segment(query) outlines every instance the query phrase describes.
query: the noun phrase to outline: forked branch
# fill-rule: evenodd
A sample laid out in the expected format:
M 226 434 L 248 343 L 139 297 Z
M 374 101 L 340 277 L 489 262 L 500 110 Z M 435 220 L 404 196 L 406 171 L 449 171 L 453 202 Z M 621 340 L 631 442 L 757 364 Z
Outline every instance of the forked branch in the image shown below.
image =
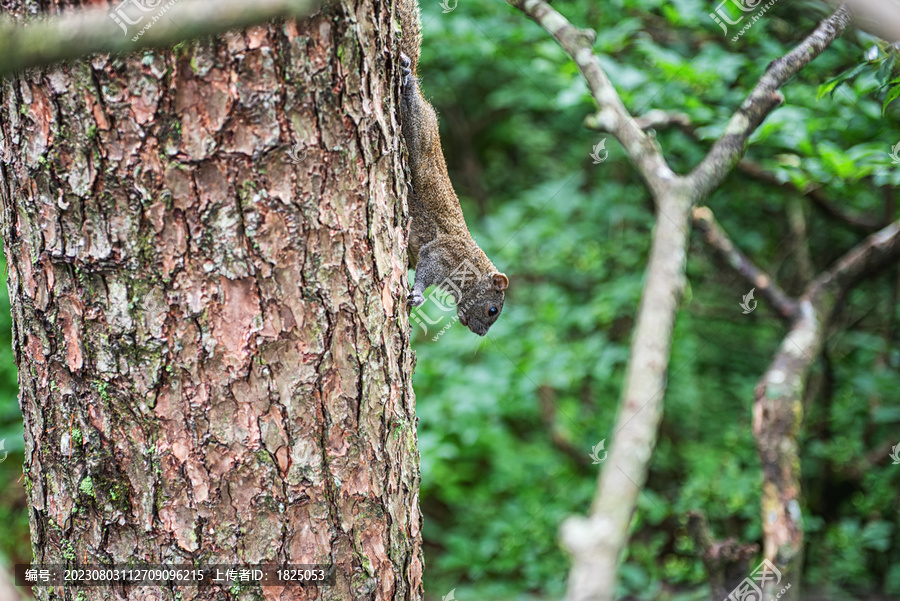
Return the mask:
M 580 69 L 598 106 L 598 113 L 586 120 L 586 125 L 615 135 L 649 187 L 657 206 L 657 219 L 643 294 L 633 337 L 614 441 L 598 483 L 598 489 L 589 517 L 567 519 L 560 533 L 573 561 L 568 588 L 568 601 L 611 601 L 614 596 L 616 574 L 637 497 L 644 484 L 661 417 L 674 321 L 685 280 L 684 267 L 690 220 L 691 207 L 718 187 L 740 158 L 748 138 L 773 108 L 781 102 L 779 87 L 826 48 L 843 31 L 849 15 L 845 9 L 839 9 L 789 55 L 774 62 L 730 122 L 724 135 L 714 146 L 698 168 L 687 177 L 677 176 L 669 167 L 657 143 L 641 129 L 651 122 L 637 122 L 629 112 L 592 51 L 594 32 L 576 28 L 543 0 L 506 0 L 543 26 L 561 45 Z

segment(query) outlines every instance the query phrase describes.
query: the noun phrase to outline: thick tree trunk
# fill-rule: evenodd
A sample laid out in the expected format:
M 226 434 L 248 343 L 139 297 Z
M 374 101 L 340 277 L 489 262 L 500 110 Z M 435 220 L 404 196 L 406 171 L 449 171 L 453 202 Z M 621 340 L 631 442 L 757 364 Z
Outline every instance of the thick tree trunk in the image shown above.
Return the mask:
M 324 599 L 420 599 L 422 570 L 414 400 L 406 307 L 405 181 L 398 149 L 396 38 L 390 4 L 376 0 L 343 0 L 307 22 L 272 25 L 180 47 L 174 51 L 90 59 L 0 82 L 0 196 L 26 441 L 26 469 L 35 562 L 99 564 L 335 564 L 337 584 L 318 593 Z M 40 599 L 151 598 L 155 599 L 304 598 L 297 588 L 250 589 L 234 595 L 222 588 L 36 588 Z M 41 0 L 44 11 L 57 3 Z

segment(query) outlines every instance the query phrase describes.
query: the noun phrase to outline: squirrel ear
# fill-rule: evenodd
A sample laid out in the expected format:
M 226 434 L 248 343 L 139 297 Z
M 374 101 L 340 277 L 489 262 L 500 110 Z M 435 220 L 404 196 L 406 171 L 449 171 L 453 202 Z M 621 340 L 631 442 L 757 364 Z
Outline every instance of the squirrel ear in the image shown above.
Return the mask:
M 509 281 L 506 275 L 502 273 L 497 272 L 492 274 L 492 285 L 495 290 L 501 291 L 505 290 L 508 286 Z

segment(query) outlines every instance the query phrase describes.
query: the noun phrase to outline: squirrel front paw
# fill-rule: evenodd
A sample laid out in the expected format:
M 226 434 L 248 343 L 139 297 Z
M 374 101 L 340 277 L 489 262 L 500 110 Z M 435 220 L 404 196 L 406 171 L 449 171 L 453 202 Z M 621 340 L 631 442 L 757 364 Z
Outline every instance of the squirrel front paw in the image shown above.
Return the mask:
M 413 291 L 408 295 L 407 300 L 410 306 L 416 307 L 420 306 L 425 303 L 425 298 L 423 294 Z
M 412 73 L 411 68 L 411 61 L 405 53 L 401 52 L 400 57 L 401 68 L 402 78 L 402 87 L 405 88 L 408 84 Z

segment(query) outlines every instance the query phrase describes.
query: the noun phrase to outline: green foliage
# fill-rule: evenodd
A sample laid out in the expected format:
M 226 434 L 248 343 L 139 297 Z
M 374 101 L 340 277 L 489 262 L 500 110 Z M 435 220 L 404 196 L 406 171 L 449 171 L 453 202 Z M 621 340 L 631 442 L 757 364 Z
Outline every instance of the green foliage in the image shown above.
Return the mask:
M 833 97 L 834 93 L 841 85 L 849 83 L 862 74 L 873 74 L 878 84 L 877 93 L 883 95 L 882 114 L 886 112 L 889 105 L 900 96 L 900 79 L 897 75 L 900 67 L 897 63 L 898 49 L 894 46 L 880 41 L 878 45 L 872 46 L 866 54 L 864 63 L 852 67 L 818 87 L 818 100 L 827 94 Z
M 440 114 L 445 155 L 473 235 L 512 282 L 502 317 L 483 341 L 457 323 L 433 340 L 454 315 L 426 302 L 428 332 L 416 325 L 417 367 L 415 377 L 423 474 L 421 501 L 425 518 L 426 590 L 434 600 L 456 587 L 456 599 L 558 598 L 564 589 L 568 562 L 557 541 L 559 523 L 568 515 L 589 511 L 599 467 L 587 457 L 596 443 L 615 444 L 614 420 L 654 222 L 649 195 L 613 137 L 586 130 L 581 121 L 596 108 L 576 67 L 545 32 L 504 3 L 463 3 L 446 14 L 436 3 L 423 3 L 423 87 Z M 699 240 L 692 245 L 688 266 L 689 287 L 676 328 L 663 423 L 648 482 L 632 524 L 632 540 L 621 573 L 620 593 L 636 599 L 706 599 L 706 574 L 684 526 L 688 510 L 704 510 L 716 537 L 760 543 L 761 469 L 752 432 L 753 391 L 786 331 L 762 300 L 754 313 L 744 316 L 738 304 L 751 286 L 720 265 Z M 826 348 L 830 359 L 817 367 L 802 440 L 807 541 L 807 586 L 821 587 L 836 599 L 900 591 L 897 488 L 900 471 L 882 458 L 851 479 L 841 475 L 842 466 L 884 444 L 900 422 L 898 320 L 890 277 L 864 283 L 848 300 Z M 713 6 L 689 1 L 623 0 L 608 4 L 577 0 L 554 6 L 578 26 L 595 28 L 602 64 L 633 114 L 661 109 L 686 113 L 695 127 L 693 136 L 674 127 L 656 132 L 671 166 L 683 174 L 698 162 L 771 61 L 786 53 L 826 15 L 819 4 L 800 2 L 804 11 L 777 5 L 733 44 L 707 15 Z M 873 38 L 851 31 L 784 88 L 785 101 L 753 136 L 747 157 L 798 188 L 819 187 L 850 215 L 882 216 L 886 190 L 900 183 L 889 154 L 900 137 L 890 86 L 887 47 L 872 58 Z M 794 294 L 805 285 L 786 211 L 799 195 L 736 173 L 708 202 L 727 231 L 752 258 Z M 813 268 L 819 272 L 862 238 L 803 200 Z M 586 466 L 553 443 L 554 430 L 588 461 Z M 605 137 L 608 159 L 595 166 L 588 154 Z M 818 93 L 823 80 L 855 70 L 828 90 Z

